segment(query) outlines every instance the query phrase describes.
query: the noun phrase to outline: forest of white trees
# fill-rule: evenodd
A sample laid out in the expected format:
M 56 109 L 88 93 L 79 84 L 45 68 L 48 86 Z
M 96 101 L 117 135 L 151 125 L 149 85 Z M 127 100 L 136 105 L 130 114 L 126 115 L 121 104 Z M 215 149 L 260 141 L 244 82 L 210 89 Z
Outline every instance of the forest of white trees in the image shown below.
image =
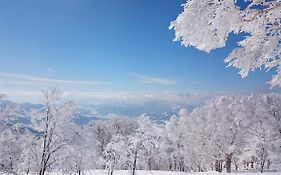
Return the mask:
M 206 101 L 204 105 L 196 107 L 191 111 L 183 108 L 179 110 L 177 115 L 170 116 L 169 120 L 164 123 L 152 120 L 153 116 L 149 116 L 145 113 L 140 116 L 131 117 L 115 116 L 98 120 L 93 120 L 84 125 L 76 123 L 75 118 L 81 106 L 75 101 L 63 98 L 61 91 L 56 88 L 43 91 L 41 107 L 28 111 L 28 116 L 22 116 L 29 122 L 20 122 L 18 118 L 20 104 L 12 103 L 5 105 L 0 105 L 0 174 L 19 175 L 33 174 L 45 175 L 51 172 L 57 172 L 68 175 L 82 175 L 88 171 L 99 169 L 106 170 L 109 175 L 113 175 L 118 170 L 128 170 L 132 175 L 136 175 L 136 170 L 158 170 L 188 172 L 202 172 L 213 171 L 230 173 L 234 171 L 249 172 L 281 171 L 281 94 L 273 94 L 231 95 L 219 96 Z M 175 41 L 179 41 L 186 47 L 191 46 L 197 49 L 209 52 L 215 49 L 225 47 L 230 35 L 240 35 L 244 37 L 225 59 L 227 64 L 240 70 L 239 74 L 244 78 L 252 71 L 259 69 L 273 70 L 275 73 L 269 83 L 272 87 L 277 86 L 281 87 L 281 29 L 281 0 L 187 0 L 183 6 L 183 12 L 169 25 L 175 32 Z M 5 94 L 0 93 L 0 100 L 7 98 Z M 28 84 L 40 78 L 29 78 Z M 60 80 L 43 79 L 52 83 Z M 239 2 L 244 2 L 245 7 L 239 6 Z M 159 83 L 162 79 L 154 78 Z M 63 81 L 68 83 L 72 81 Z
M 14 122 L 17 115 L 17 103 L 1 108 L 0 119 L 0 172 L 17 175 L 35 173 L 41 175 L 51 172 L 60 172 L 66 174 L 75 174 L 80 175 L 87 171 L 95 169 L 104 169 L 111 175 L 117 170 L 129 170 L 134 175 L 136 170 L 161 170 L 191 172 L 203 172 L 211 170 L 220 172 L 243 171 L 251 171 L 278 170 L 281 166 L 281 95 L 273 94 L 220 96 L 208 101 L 202 106 L 190 111 L 182 108 L 177 115 L 171 116 L 170 120 L 163 124 L 153 121 L 146 114 L 133 118 L 115 116 L 104 120 L 93 121 L 85 125 L 77 125 L 73 119 L 80 106 L 74 101 L 62 99 L 59 89 L 51 89 L 43 92 L 43 108 L 31 110 L 31 123 L 27 127 L 24 123 Z

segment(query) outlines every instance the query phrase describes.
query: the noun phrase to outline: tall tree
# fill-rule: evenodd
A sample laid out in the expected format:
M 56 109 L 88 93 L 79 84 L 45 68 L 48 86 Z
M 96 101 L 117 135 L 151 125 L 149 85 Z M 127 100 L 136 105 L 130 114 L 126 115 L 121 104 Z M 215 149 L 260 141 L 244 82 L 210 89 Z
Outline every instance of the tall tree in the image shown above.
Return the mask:
M 71 101 L 61 101 L 61 92 L 56 88 L 54 88 L 43 92 L 44 96 L 43 104 L 43 108 L 38 110 L 33 111 L 32 121 L 34 126 L 38 131 L 41 135 L 40 139 L 41 143 L 41 154 L 39 158 L 40 163 L 39 164 L 39 170 L 38 175 L 44 175 L 48 169 L 50 169 L 53 164 L 57 161 L 55 154 L 61 150 L 70 140 L 69 136 L 73 135 L 69 133 L 73 131 L 71 127 L 72 125 L 72 118 L 77 110 L 77 106 L 75 102 Z

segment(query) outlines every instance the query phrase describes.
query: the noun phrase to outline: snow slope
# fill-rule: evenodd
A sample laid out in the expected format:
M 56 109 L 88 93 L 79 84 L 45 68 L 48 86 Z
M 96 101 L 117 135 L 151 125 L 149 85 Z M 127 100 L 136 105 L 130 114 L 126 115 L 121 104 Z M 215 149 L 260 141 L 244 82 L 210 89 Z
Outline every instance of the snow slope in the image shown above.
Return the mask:
M 268 172 L 264 173 L 252 172 L 248 172 L 230 173 L 219 173 L 214 171 L 214 172 L 195 173 L 176 172 L 174 171 L 152 171 L 142 170 L 138 170 L 136 174 L 137 175 L 258 175 L 256 174 L 263 175 L 281 175 L 281 172 Z M 85 173 L 82 174 L 84 175 L 108 175 L 106 170 L 93 170 Z M 132 175 L 132 171 L 124 170 L 118 170 L 114 171 L 113 175 Z M 47 175 L 63 175 L 60 173 L 47 173 Z M 5 175 L 7 174 L 2 174 Z
M 188 173 L 178 172 L 160 171 L 143 171 L 139 170 L 141 171 L 137 171 L 137 175 L 230 175 L 227 173 L 219 173 L 215 172 L 199 173 Z M 258 174 L 265 175 L 281 175 L 281 172 L 274 172 L 270 173 L 231 173 L 231 175 L 254 175 Z M 107 175 L 107 172 L 104 170 L 94 170 L 92 171 L 85 174 L 87 175 Z M 131 172 L 127 170 L 120 170 L 114 172 L 113 175 L 131 175 Z

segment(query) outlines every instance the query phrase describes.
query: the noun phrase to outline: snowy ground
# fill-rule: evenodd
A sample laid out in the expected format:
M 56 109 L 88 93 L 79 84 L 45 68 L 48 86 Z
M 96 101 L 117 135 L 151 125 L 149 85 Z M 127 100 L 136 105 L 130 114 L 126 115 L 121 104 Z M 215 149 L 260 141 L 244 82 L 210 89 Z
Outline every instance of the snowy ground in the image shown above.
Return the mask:
M 154 171 L 138 170 L 136 174 L 137 175 L 231 175 L 258 175 L 256 174 L 263 175 L 281 175 L 281 172 L 267 172 L 263 173 L 253 172 L 243 172 L 229 173 L 231 174 L 225 173 L 212 172 L 198 173 L 186 173 L 182 172 L 164 171 Z M 82 174 L 85 175 L 108 175 L 106 170 L 93 170 Z M 114 171 L 113 175 L 131 175 L 132 173 L 131 171 L 125 170 L 116 170 L 118 171 Z M 60 173 L 50 173 L 46 175 L 63 175 Z M 5 175 L 7 174 L 2 174 Z
M 194 175 L 225 175 L 228 173 L 207 172 L 209 173 L 187 173 L 177 172 L 159 171 L 137 171 L 137 175 Z M 253 175 L 257 174 L 268 175 L 281 175 L 281 172 L 276 172 L 272 173 L 231 173 L 231 175 Z M 106 171 L 102 170 L 95 170 L 93 171 L 89 172 L 85 175 L 107 175 Z M 115 175 L 131 175 L 131 172 L 121 170 L 123 171 L 116 171 L 112 174 Z

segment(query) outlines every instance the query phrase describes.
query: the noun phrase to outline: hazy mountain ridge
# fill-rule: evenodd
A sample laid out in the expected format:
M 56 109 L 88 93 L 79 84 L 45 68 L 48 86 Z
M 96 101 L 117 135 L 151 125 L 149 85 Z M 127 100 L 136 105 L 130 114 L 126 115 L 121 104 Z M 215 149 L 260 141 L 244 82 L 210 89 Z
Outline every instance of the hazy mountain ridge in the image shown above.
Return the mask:
M 74 119 L 77 124 L 81 124 L 83 125 L 88 123 L 94 120 L 103 120 L 110 117 L 116 116 L 137 117 L 145 113 L 147 115 L 153 120 L 157 122 L 162 123 L 168 120 L 172 116 L 177 114 L 181 108 L 185 108 L 191 111 L 195 106 L 189 105 L 171 103 L 158 101 L 154 101 L 152 102 L 147 102 L 136 104 L 120 103 L 122 102 L 110 103 L 95 104 L 87 105 L 82 105 L 76 115 Z M 15 119 L 14 118 L 13 123 L 22 123 L 26 125 L 31 124 L 30 119 L 31 115 L 31 111 L 35 109 L 39 109 L 43 107 L 41 104 L 24 103 L 20 104 L 15 104 L 18 106 Z M 2 110 L 7 106 L 12 104 L 13 102 L 6 100 L 0 100 L 0 106 Z

